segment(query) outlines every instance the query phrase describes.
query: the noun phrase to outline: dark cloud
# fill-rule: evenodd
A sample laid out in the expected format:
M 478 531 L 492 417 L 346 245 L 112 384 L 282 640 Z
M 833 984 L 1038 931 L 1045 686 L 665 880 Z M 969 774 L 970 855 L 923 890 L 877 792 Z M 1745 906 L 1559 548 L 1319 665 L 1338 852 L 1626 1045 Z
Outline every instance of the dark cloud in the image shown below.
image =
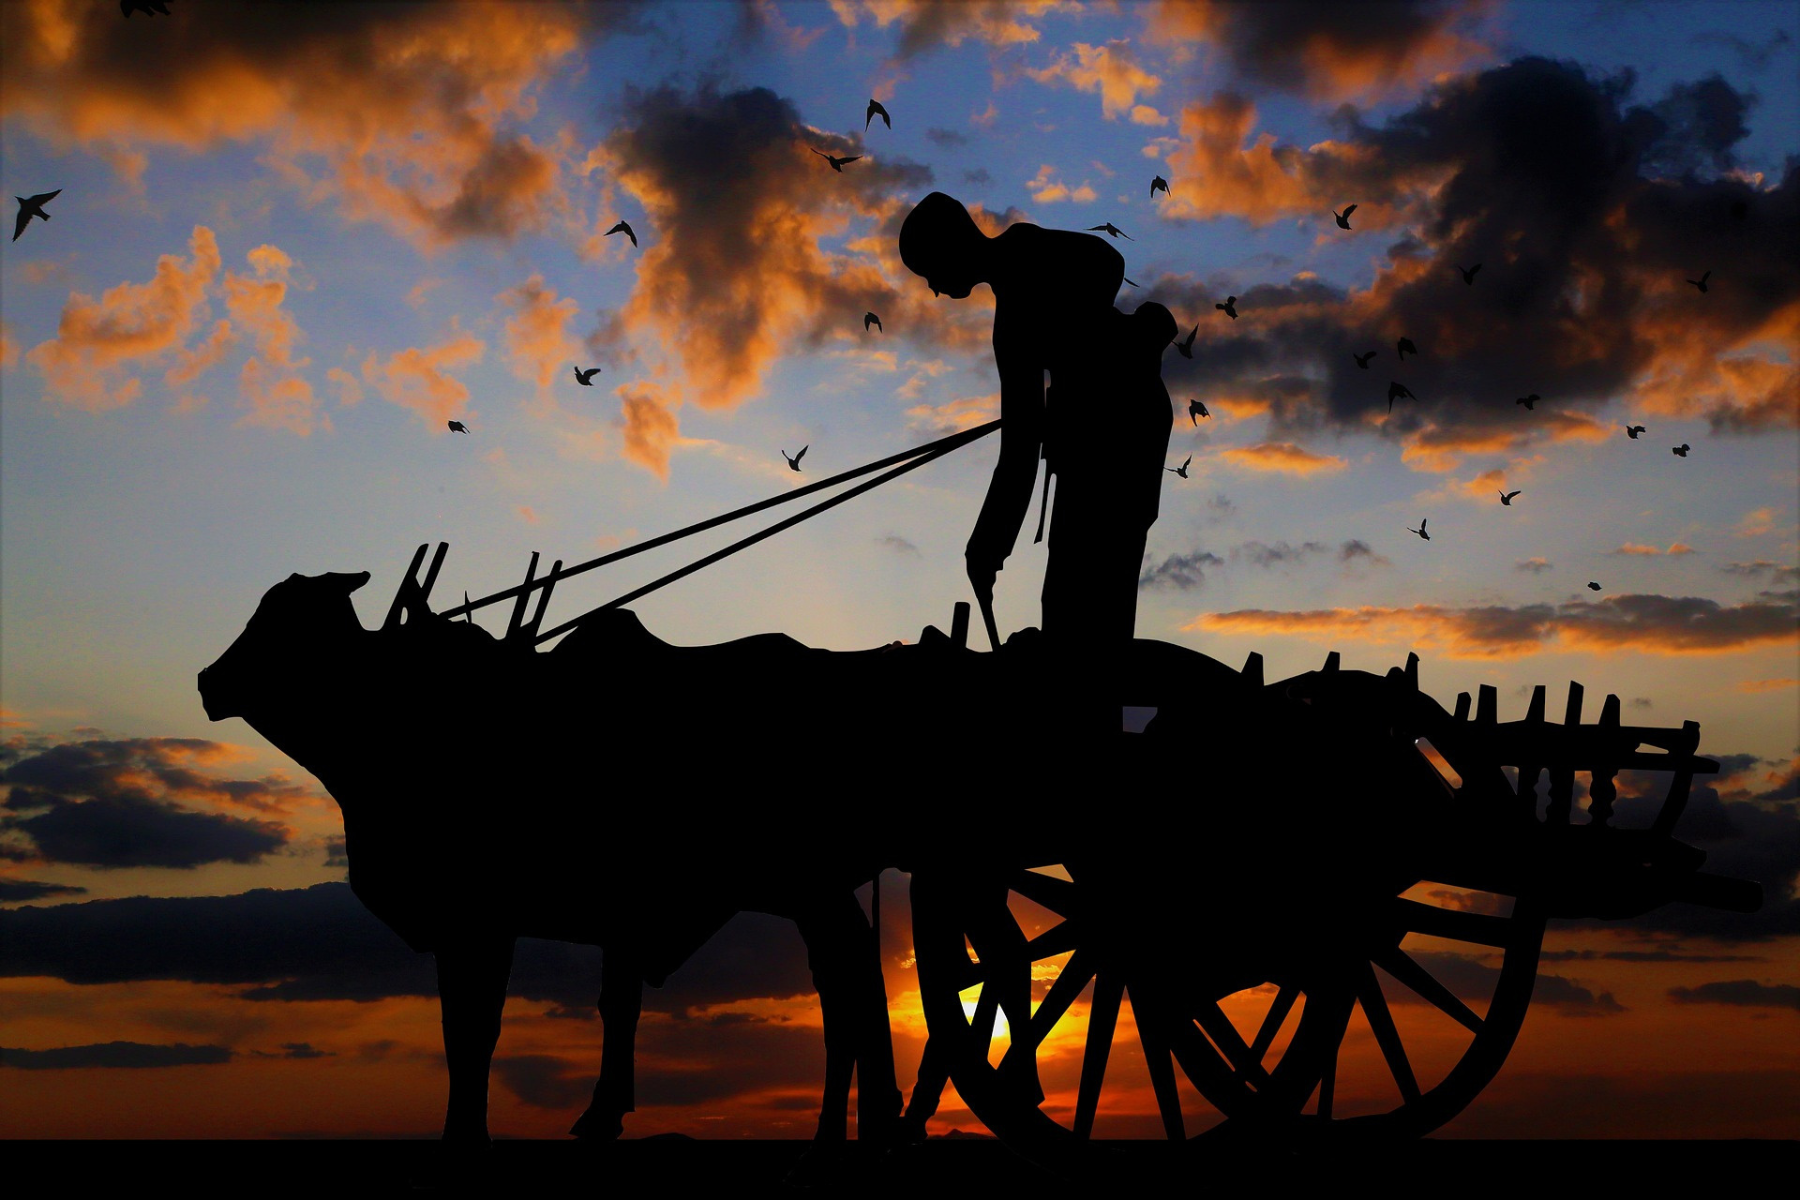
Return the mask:
M 153 35 L 104 6 L 0 5 L 0 39 L 10 50 L 0 62 L 6 112 L 61 145 L 76 144 L 119 163 L 130 163 L 138 146 L 198 151 L 229 141 L 264 145 L 264 161 L 320 194 L 334 195 L 347 218 L 378 220 L 432 248 L 471 234 L 509 236 L 569 217 L 558 153 L 514 128 L 535 108 L 535 87 L 578 54 L 585 40 L 640 23 L 635 0 L 588 5 L 488 4 L 447 0 L 431 4 L 314 4 L 292 7 L 292 19 L 269 20 L 265 4 L 174 5 Z M 145 53 L 150 35 L 180 46 L 180 53 Z
M 279 1052 L 252 1051 L 256 1057 L 289 1060 L 307 1060 L 335 1056 L 335 1052 L 325 1051 L 318 1049 L 307 1042 L 282 1043 Z
M 73 1046 L 44 1050 L 0 1049 L 0 1065 L 25 1070 L 47 1070 L 99 1067 L 140 1069 L 215 1064 L 229 1061 L 233 1053 L 228 1047 L 219 1045 L 155 1044 L 115 1041 L 110 1043 Z
M 681 348 L 669 386 L 639 383 L 626 395 L 627 455 L 662 474 L 678 428 L 673 409 L 684 399 L 707 408 L 730 408 L 756 394 L 765 372 L 796 343 L 814 348 L 845 335 L 844 313 L 875 309 L 897 328 L 928 331 L 946 327 L 942 306 L 932 309 L 917 289 L 895 290 L 878 254 L 864 249 L 837 254 L 825 248 L 852 220 L 899 221 L 904 197 L 926 191 L 932 172 L 920 164 L 867 149 L 859 132 L 847 137 L 807 126 L 792 101 L 764 87 L 725 92 L 709 81 L 688 92 L 671 86 L 627 90 L 617 125 L 600 151 L 623 189 L 643 204 L 645 231 L 655 231 L 637 261 L 637 283 L 623 310 L 606 321 L 591 343 L 603 351 L 628 335 Z M 820 154 L 860 158 L 834 173 Z
M 492 1062 L 493 1075 L 524 1103 L 537 1108 L 564 1109 L 582 1105 L 589 1099 L 593 1087 L 592 1064 L 582 1066 L 557 1056 L 534 1054 L 495 1057 Z
M 926 130 L 925 136 L 928 140 L 938 147 L 947 149 L 965 146 L 969 143 L 969 136 L 958 131 L 940 127 L 931 127 Z
M 229 754 L 228 748 L 201 739 L 91 740 L 52 746 L 8 766 L 0 780 L 8 790 L 0 831 L 25 838 L 36 859 L 104 868 L 161 867 L 189 869 L 213 862 L 253 863 L 283 848 L 292 836 L 286 827 L 273 821 L 194 811 L 176 801 L 187 799 L 280 813 L 307 792 L 296 784 L 273 777 L 261 781 L 223 779 L 195 770 L 191 764 L 217 761 Z
M 1784 1008 L 1800 1011 L 1800 987 L 1785 984 L 1771 985 L 1745 979 L 1740 980 L 1708 982 L 1693 988 L 1675 987 L 1668 990 L 1668 997 L 1677 1004 L 1710 1004 L 1762 1008 Z
M 1170 587 L 1183 591 L 1196 590 L 1204 585 L 1204 568 L 1224 566 L 1226 559 L 1207 551 L 1195 551 L 1189 554 L 1168 556 L 1160 565 L 1148 567 L 1141 576 L 1138 585 L 1140 589 L 1152 589 Z
M 918 547 L 908 539 L 897 534 L 888 534 L 876 539 L 876 544 L 900 554 L 905 554 L 915 556 L 919 555 Z
M 1358 220 L 1399 230 L 1410 249 L 1366 291 L 1347 296 L 1316 280 L 1233 289 L 1256 322 L 1205 323 L 1193 358 L 1168 365 L 1171 387 L 1191 386 L 1268 403 L 1282 428 L 1304 429 L 1320 419 L 1351 429 L 1377 417 L 1434 469 L 1446 469 L 1458 453 L 1509 451 L 1539 441 L 1612 436 L 1586 413 L 1626 395 L 1641 411 L 1707 417 L 1720 433 L 1792 427 L 1798 367 L 1758 349 L 1800 314 L 1800 277 L 1780 264 L 1800 258 L 1800 157 L 1787 164 L 1779 181 L 1759 182 L 1730 167 L 1748 100 L 1718 78 L 1679 86 L 1654 103 L 1634 104 L 1632 77 L 1594 77 L 1576 65 L 1524 57 L 1501 67 L 1447 80 L 1416 107 L 1376 126 L 1348 107 L 1338 114 L 1339 136 L 1328 144 L 1247 149 L 1250 112 L 1241 98 L 1220 98 L 1192 107 L 1183 122 L 1184 147 L 1170 155 L 1171 184 L 1196 206 L 1193 216 L 1238 215 L 1265 222 L 1291 213 L 1329 222 L 1328 208 L 1359 200 Z M 1178 311 L 1207 312 L 1225 280 L 1161 284 L 1163 301 Z M 1397 377 L 1418 397 L 1387 418 L 1386 384 Z M 1545 397 L 1535 422 L 1521 425 L 1513 398 L 1535 391 Z M 1403 334 L 1422 350 L 1401 367 L 1391 349 Z M 1703 298 L 1682 280 L 1711 269 L 1714 288 Z M 1472 287 L 1452 267 L 1480 262 L 1485 268 Z M 1379 350 L 1373 371 L 1356 368 L 1351 353 Z
M 1241 559 L 1254 566 L 1266 569 L 1281 565 L 1287 565 L 1303 561 L 1307 557 L 1327 553 L 1329 548 L 1321 542 L 1307 542 L 1297 547 L 1282 541 L 1272 544 L 1255 541 L 1250 541 L 1233 548 L 1231 555 L 1233 559 Z
M 1557 605 L 1483 606 L 1455 609 L 1429 605 L 1300 611 L 1246 610 L 1201 615 L 1192 627 L 1244 634 L 1296 635 L 1381 642 L 1408 641 L 1420 648 L 1441 648 L 1449 658 L 1492 658 L 1546 649 L 1605 651 L 1627 649 L 1666 654 L 1692 654 L 1747 650 L 1760 646 L 1792 644 L 1800 605 L 1793 602 L 1760 602 L 1728 606 L 1701 597 L 1669 597 L 1652 594 L 1612 597 L 1596 603 L 1576 599 Z
M 27 902 L 57 896 L 83 894 L 88 890 L 83 887 L 19 879 L 0 879 L 0 903 Z
M 413 952 L 357 900 L 347 884 L 329 883 L 298 890 L 256 890 L 229 897 L 133 898 L 0 911 L 0 977 L 43 975 L 82 985 L 157 979 L 244 986 L 243 998 L 268 1001 L 375 1000 L 392 996 L 435 996 L 434 959 Z M 791 921 L 748 912 L 733 919 L 660 988 L 646 991 L 646 1009 L 676 1013 L 747 998 L 785 998 L 813 992 L 805 950 Z M 603 955 L 594 947 L 526 938 L 518 942 L 509 995 L 552 1004 L 571 1014 L 593 1014 Z
M 982 187 L 990 185 L 992 181 L 991 175 L 986 168 L 975 168 L 962 171 L 962 179 L 967 185 Z
M 1281 3 L 1243 3 L 1230 0 L 1161 0 L 1150 16 L 1152 34 L 1170 40 L 1201 40 L 1217 47 L 1227 68 L 1245 82 L 1324 97 L 1382 91 L 1396 83 L 1447 69 L 1480 49 L 1456 31 L 1480 6 L 1457 0 L 1365 0 L 1351 5 L 1330 0 L 1285 0 Z
M 1653 701 L 1647 697 L 1634 697 L 1629 702 L 1630 706 L 1635 709 L 1643 709 L 1647 710 L 1654 707 Z
M 1454 994 L 1478 1007 L 1492 996 L 1500 975 L 1499 968 L 1470 957 L 1449 952 L 1413 951 L 1410 956 Z M 1608 1016 L 1626 1011 L 1608 991 L 1596 992 L 1567 977 L 1540 972 L 1532 993 L 1532 1005 L 1555 1008 L 1565 1016 Z M 1392 1003 L 1429 1003 L 1403 984 L 1390 983 L 1383 989 Z
M 1800 933 L 1800 897 L 1793 886 L 1800 875 L 1800 802 L 1789 797 L 1795 788 L 1796 768 L 1792 763 L 1771 769 L 1751 756 L 1715 756 L 1723 767 L 1720 776 L 1697 778 L 1673 836 L 1705 852 L 1704 872 L 1759 883 L 1764 893 L 1761 911 L 1745 914 L 1674 902 L 1628 922 L 1623 926 L 1644 933 L 1702 936 L 1726 943 L 1747 943 Z M 1623 771 L 1618 777 L 1617 823 L 1632 829 L 1648 826 L 1662 806 L 1670 777 L 1660 772 Z M 1719 784 L 1733 787 L 1730 796 L 1722 796 Z
M 1669 962 L 1704 963 L 1763 961 L 1759 956 L 1734 954 L 1714 954 L 1673 949 L 1631 950 L 1599 950 L 1587 949 L 1540 951 L 1539 962 L 1582 962 L 1613 961 L 1631 963 L 1660 963 Z
M 1800 567 L 1781 564 L 1767 560 L 1757 560 L 1750 562 L 1725 564 L 1718 569 L 1724 573 L 1753 578 L 1780 581 L 1800 580 Z
M 1790 34 L 1784 29 L 1778 29 L 1765 42 L 1757 44 L 1735 34 L 1709 31 L 1697 34 L 1691 39 L 1695 45 L 1713 44 L 1726 46 L 1738 55 L 1745 69 L 1756 73 L 1766 69 L 1775 55 L 1790 46 L 1793 40 Z
M 1376 552 L 1365 542 L 1359 539 L 1352 539 L 1341 543 L 1338 552 L 1339 561 L 1346 564 L 1359 561 L 1366 561 L 1378 565 L 1389 565 L 1389 560 Z

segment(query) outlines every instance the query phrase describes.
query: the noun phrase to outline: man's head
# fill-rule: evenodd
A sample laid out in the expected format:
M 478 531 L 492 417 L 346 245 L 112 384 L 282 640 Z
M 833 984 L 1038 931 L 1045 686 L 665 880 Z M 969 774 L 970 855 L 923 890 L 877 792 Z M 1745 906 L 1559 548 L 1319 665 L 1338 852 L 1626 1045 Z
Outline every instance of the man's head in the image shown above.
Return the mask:
M 899 248 L 903 261 L 912 272 L 925 278 L 934 291 L 959 299 L 968 297 L 975 284 L 985 280 L 985 254 L 988 241 L 962 203 L 938 191 L 925 196 L 906 218 L 900 231 Z

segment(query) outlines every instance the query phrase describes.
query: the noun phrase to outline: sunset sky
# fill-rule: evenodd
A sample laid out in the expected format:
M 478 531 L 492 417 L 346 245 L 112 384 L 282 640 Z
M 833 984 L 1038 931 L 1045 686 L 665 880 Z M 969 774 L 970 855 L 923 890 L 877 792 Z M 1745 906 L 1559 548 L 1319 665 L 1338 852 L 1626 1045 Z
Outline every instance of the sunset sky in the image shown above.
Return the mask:
M 445 1092 L 431 967 L 365 912 L 346 887 L 339 811 L 317 782 L 240 720 L 207 721 L 194 681 L 288 573 L 371 571 L 356 607 L 378 625 L 418 544 L 449 542 L 437 607 L 516 584 L 529 556 L 582 561 L 997 416 L 991 294 L 940 300 L 898 260 L 899 222 L 932 189 L 961 198 L 991 233 L 1013 223 L 1122 230 L 1123 310 L 1157 299 L 1196 340 L 1162 365 L 1176 409 L 1169 465 L 1139 591 L 1138 632 L 1283 678 L 1341 651 L 1344 667 L 1379 672 L 1418 652 L 1422 687 L 1443 702 L 1493 684 L 1504 721 L 1522 717 L 1533 684 L 1619 695 L 1629 724 L 1697 723 L 1722 773 L 1697 787 L 1679 835 L 1767 893 L 1754 917 L 1671 907 L 1627 923 L 1552 926 L 1534 1008 L 1507 1069 L 1445 1137 L 1800 1137 L 1800 3 L 1433 2 L 1256 4 L 1201 0 L 282 3 L 169 0 L 170 16 L 122 15 L 113 0 L 2 0 L 0 118 L 5 198 L 61 191 L 0 258 L 0 1137 L 246 1137 L 434 1134 Z M 681 645 L 776 631 L 831 650 L 914 640 L 968 595 L 961 554 L 999 447 L 989 438 L 632 605 L 652 633 Z M 803 949 L 788 923 L 745 915 L 645 1003 L 634 1136 L 802 1137 L 811 1132 L 824 1058 Z M 599 1058 L 596 951 L 535 942 L 522 948 L 495 1070 L 492 1127 L 501 1136 L 559 1137 L 585 1102 Z M 786 514 L 780 509 L 563 584 L 545 621 L 555 625 Z M 887 875 L 884 957 L 904 1087 L 923 1041 L 900 875 Z M 1045 550 L 1022 536 L 996 591 L 1002 631 L 1036 624 Z M 1157 1109 L 1129 1060 L 1101 1134 L 1153 1133 Z M 705 714 L 689 721 L 708 792 L 750 799 L 775 780 L 705 759 Z M 1378 1107 L 1384 1079 L 1365 1026 L 1346 1048 L 1348 1101 Z M 1181 779 L 1145 780 L 1132 802 L 1179 800 Z M 932 1128 L 977 1127 L 952 1096 Z M 904 745 L 956 742 L 926 717 Z

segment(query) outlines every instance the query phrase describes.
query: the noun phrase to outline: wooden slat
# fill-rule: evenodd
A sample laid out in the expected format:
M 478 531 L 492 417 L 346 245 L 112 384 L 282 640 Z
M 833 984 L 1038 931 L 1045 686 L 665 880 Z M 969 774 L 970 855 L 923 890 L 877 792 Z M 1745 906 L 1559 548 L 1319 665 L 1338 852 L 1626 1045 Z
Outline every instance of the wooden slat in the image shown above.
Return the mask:
M 1259 1064 L 1265 1057 L 1286 1018 L 1301 993 L 1297 987 L 1281 986 L 1267 1013 L 1250 1048 L 1253 1057 Z

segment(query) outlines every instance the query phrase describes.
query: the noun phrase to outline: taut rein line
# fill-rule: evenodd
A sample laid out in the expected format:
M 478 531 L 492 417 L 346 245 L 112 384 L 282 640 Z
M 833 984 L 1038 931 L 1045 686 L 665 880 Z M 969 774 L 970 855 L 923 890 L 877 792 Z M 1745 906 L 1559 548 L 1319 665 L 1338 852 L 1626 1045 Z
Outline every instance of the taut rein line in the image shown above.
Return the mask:
M 566 633 L 594 615 L 631 602 L 995 431 L 1002 423 L 997 419 L 808 485 L 566 568 L 558 561 L 546 575 L 535 576 L 539 555 L 534 551 L 523 583 L 470 601 L 436 614 L 449 620 L 508 599 L 516 600 L 507 637 L 527 636 L 535 646 Z M 560 581 L 877 471 L 881 474 L 584 613 L 545 632 L 537 632 L 553 586 Z M 427 547 L 420 545 L 391 607 L 386 625 L 393 626 L 409 602 L 422 604 L 434 584 L 448 547 L 440 542 L 423 584 L 415 581 Z M 524 611 L 531 591 L 542 589 L 532 621 L 524 622 Z

